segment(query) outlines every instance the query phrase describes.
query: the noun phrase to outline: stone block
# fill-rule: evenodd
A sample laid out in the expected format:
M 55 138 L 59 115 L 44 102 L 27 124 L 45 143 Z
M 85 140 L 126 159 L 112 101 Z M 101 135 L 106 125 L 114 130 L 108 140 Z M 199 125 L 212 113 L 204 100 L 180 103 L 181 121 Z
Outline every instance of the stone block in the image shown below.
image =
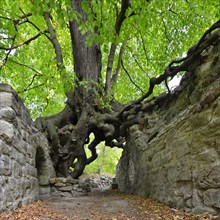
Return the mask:
M 56 182 L 54 186 L 57 187 L 65 187 L 66 185 L 66 183 L 60 182 Z
M 6 180 L 5 176 L 0 176 L 0 190 L 3 190 L 4 185 L 5 187 Z M 0 198 L 2 198 L 1 196 Z
M 4 192 L 2 187 L 0 183 L 0 197 L 2 201 L 4 197 Z
M 37 177 L 37 169 L 34 167 L 28 164 L 26 164 L 26 165 L 22 167 L 22 174 L 28 176 Z
M 161 155 L 159 154 L 157 155 L 155 155 L 152 160 L 152 165 L 154 169 L 158 169 L 161 165 L 162 161 L 161 159 Z
M 161 155 L 161 162 L 164 166 L 172 160 L 172 152 L 169 152 L 163 155 Z
M 49 176 L 45 175 L 38 175 L 38 179 L 40 187 L 41 186 L 48 186 L 50 184 L 49 180 Z
M 21 204 L 24 205 L 35 201 L 39 199 L 39 195 L 34 194 L 34 195 L 27 196 L 27 194 L 25 197 L 21 198 Z M 38 194 L 38 191 L 37 192 Z
M 21 178 L 22 176 L 22 168 L 20 164 L 16 161 L 13 160 L 12 163 L 12 175 L 17 178 Z
M 168 171 L 167 172 L 167 179 L 170 184 L 172 184 L 176 182 L 177 177 L 177 173 L 178 173 L 176 169 L 174 168 L 176 167 L 169 167 Z
M 5 155 L 1 155 L 0 158 L 0 175 L 4 176 L 8 176 L 12 174 L 12 162 L 9 157 L 10 156 Z
M 204 204 L 208 206 L 209 207 L 216 208 L 220 209 L 220 187 L 217 189 L 208 189 L 208 190 L 204 192 Z
M 8 156 L 11 155 L 12 151 L 12 146 L 11 145 L 7 145 L 4 141 L 0 139 L 0 150 L 1 154 L 8 155 Z
M 14 137 L 14 131 L 15 129 L 13 125 L 8 122 L 4 121 L 5 120 L 0 120 L 0 137 L 4 138 L 2 139 L 4 140 L 8 143 L 11 143 Z
M 23 153 L 17 152 L 16 155 L 15 159 L 18 163 L 19 165 L 24 166 L 26 163 L 25 157 Z
M 28 178 L 27 178 L 23 175 L 21 179 L 20 180 L 22 184 L 23 191 L 26 191 L 26 189 L 31 188 L 31 184 Z
M 76 191 L 79 192 L 83 192 L 83 189 L 81 188 L 76 188 Z
M 175 202 L 175 206 L 178 208 L 180 208 L 184 206 L 185 205 L 185 201 L 184 198 L 180 197 L 177 197 Z
M 54 183 L 52 184 L 56 183 L 56 187 L 57 186 L 58 186 L 57 184 L 62 183 L 66 185 L 64 186 L 69 185 L 78 184 L 79 182 L 79 180 L 78 179 L 74 179 L 70 176 L 66 178 L 63 177 L 51 178 L 50 182 L 53 182 L 50 184 Z
M 192 198 L 190 198 L 186 200 L 185 204 L 187 208 L 189 208 L 190 211 L 192 207 Z
M 218 188 L 220 188 L 220 166 L 215 166 L 211 168 L 204 168 L 200 170 L 195 170 L 193 176 L 194 174 L 194 179 L 196 186 L 200 189 Z
M 26 142 L 24 142 L 25 144 L 24 145 L 26 149 L 27 150 L 25 150 L 28 155 L 28 158 L 34 158 L 36 153 L 33 145 L 30 144 Z
M 28 135 L 29 135 L 27 131 L 21 128 L 20 130 L 22 139 L 25 141 L 27 141 Z
M 50 178 L 49 181 L 51 185 L 54 185 L 56 182 L 56 178 Z
M 206 125 L 210 122 L 211 118 L 211 115 L 204 114 L 203 112 L 199 113 L 196 114 L 192 115 L 191 114 L 189 121 L 192 129 L 196 129 L 200 128 L 199 129 L 204 126 L 208 126 Z
M 27 155 L 26 148 L 27 143 L 21 139 L 15 138 L 14 137 L 14 142 L 13 140 L 12 144 L 15 149 L 17 149 L 17 151 L 22 153 L 23 155 Z
M 14 93 L 15 95 L 14 91 L 10 85 L 4 83 L 0 83 L 0 94 L 1 92 Z
M 166 135 L 166 139 L 165 139 L 167 147 L 168 146 L 172 146 L 174 141 L 176 140 L 175 135 L 176 137 L 176 129 L 172 129 L 169 131 L 168 132 Z
M 219 157 L 215 149 L 213 148 L 208 148 L 206 149 L 200 153 L 196 155 L 196 160 L 198 161 L 202 161 L 207 164 L 207 163 L 211 163 L 219 160 Z
M 11 107 L 4 107 L 6 108 L 1 108 L 0 111 L 0 119 L 4 120 L 8 122 L 16 125 L 17 124 L 16 115 L 14 111 Z
M 2 201 L 0 201 L 0 213 L 4 211 L 5 211 L 5 203 Z M 3 198 L 3 197 L 2 196 L 2 198 Z
M 12 93 L 4 92 L 0 92 L 0 108 L 8 107 L 12 107 L 13 105 L 14 98 Z
M 60 191 L 67 192 L 71 192 L 73 188 L 72 186 L 66 186 L 62 187 L 58 187 L 57 189 Z
M 14 197 L 15 198 L 12 189 L 11 191 L 11 187 L 10 185 L 7 189 L 6 187 L 5 193 L 5 197 L 4 202 L 7 204 L 11 203 L 11 205 L 14 201 Z
M 74 179 L 70 176 L 69 175 L 66 179 L 68 180 L 66 181 L 72 185 L 77 184 L 81 181 L 80 180 L 76 179 Z
M 214 209 L 208 207 L 202 206 L 197 206 L 193 208 L 192 211 L 192 212 L 196 214 L 209 213 L 213 215 L 217 215 L 217 211 Z
M 73 195 L 69 192 L 60 192 L 60 196 L 62 197 L 66 197 L 71 198 L 72 196 Z
M 60 192 L 59 191 L 55 191 L 51 193 L 51 196 L 54 197 L 61 197 Z
M 23 188 L 21 181 L 20 183 L 20 178 L 17 178 L 13 176 L 12 176 L 8 178 L 7 186 L 5 188 L 5 195 L 6 193 L 7 197 L 10 197 L 10 201 L 14 201 L 16 199 L 14 198 L 18 198 L 22 197 L 22 191 L 23 193 L 22 186 Z
M 179 171 L 176 177 L 176 181 L 190 181 L 192 180 L 192 176 L 191 171 L 190 169 L 187 169 L 187 167 L 183 167 L 182 170 Z
M 49 186 L 45 187 L 41 187 L 43 186 L 39 187 L 39 194 L 41 195 L 46 194 L 50 194 L 51 190 L 51 188 Z
M 193 194 L 193 186 L 192 182 L 188 181 L 189 182 L 185 181 L 181 181 L 183 182 L 178 182 L 176 185 L 176 191 L 175 195 L 183 198 L 184 200 L 185 201 L 190 198 L 192 198 Z
M 74 197 L 79 197 L 80 195 L 80 193 L 75 191 L 73 191 L 71 193 L 73 198 Z
M 190 153 L 190 149 L 186 141 L 188 140 L 186 140 L 182 142 L 177 143 L 179 144 L 174 144 L 173 147 L 176 148 L 175 156 L 177 159 L 181 158 Z

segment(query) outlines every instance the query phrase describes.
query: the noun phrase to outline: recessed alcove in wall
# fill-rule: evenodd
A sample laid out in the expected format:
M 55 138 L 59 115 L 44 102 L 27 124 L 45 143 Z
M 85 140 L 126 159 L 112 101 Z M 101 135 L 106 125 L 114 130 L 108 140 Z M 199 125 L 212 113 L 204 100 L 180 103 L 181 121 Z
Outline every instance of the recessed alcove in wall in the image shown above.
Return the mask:
M 38 147 L 36 153 L 36 163 L 37 175 L 40 187 L 41 186 L 48 185 L 48 171 L 47 164 L 46 160 L 45 153 L 42 147 Z

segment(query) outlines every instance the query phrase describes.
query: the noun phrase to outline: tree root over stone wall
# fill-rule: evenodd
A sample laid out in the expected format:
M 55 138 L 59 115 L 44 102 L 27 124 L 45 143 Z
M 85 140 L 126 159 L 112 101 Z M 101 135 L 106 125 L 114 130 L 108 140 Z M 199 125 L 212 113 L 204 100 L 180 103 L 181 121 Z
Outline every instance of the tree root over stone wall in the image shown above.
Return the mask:
M 168 88 L 168 92 L 152 98 L 148 100 L 147 99 L 153 92 L 155 86 L 167 81 L 169 78 L 173 78 L 177 73 L 185 71 L 190 73 L 190 68 L 202 61 L 202 53 L 211 46 L 219 43 L 220 39 L 220 20 L 211 26 L 204 34 L 197 44 L 190 48 L 185 58 L 179 60 L 175 60 L 170 63 L 162 75 L 150 79 L 150 86 L 147 93 L 137 100 L 130 103 L 124 107 L 118 104 L 119 108 L 115 108 L 112 102 L 112 111 L 100 108 L 98 104 L 98 95 L 93 91 L 97 91 L 96 85 L 92 83 L 86 88 L 78 84 L 74 91 L 69 93 L 65 109 L 56 115 L 37 119 L 36 124 L 39 130 L 46 132 L 51 148 L 51 156 L 57 175 L 66 177 L 70 174 L 73 178 L 77 178 L 82 174 L 85 167 L 97 158 L 96 146 L 102 141 L 105 141 L 106 146 L 113 147 L 119 147 L 123 148 L 126 139 L 128 128 L 135 124 L 148 124 L 148 119 L 144 117 L 143 113 L 151 110 L 162 103 L 172 98 L 177 92 L 174 95 Z M 88 142 L 91 153 L 91 157 L 87 158 L 84 147 Z M 90 144 L 89 137 L 92 132 L 94 135 L 94 139 Z M 73 172 L 70 172 L 70 167 L 74 168 Z

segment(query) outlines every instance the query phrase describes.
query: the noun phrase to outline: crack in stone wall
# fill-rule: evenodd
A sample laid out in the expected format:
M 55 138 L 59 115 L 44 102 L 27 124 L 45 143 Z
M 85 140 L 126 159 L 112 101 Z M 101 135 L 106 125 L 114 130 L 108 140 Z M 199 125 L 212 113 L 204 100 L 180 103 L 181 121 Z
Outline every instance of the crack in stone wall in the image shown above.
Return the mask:
M 124 150 L 117 168 L 117 181 L 120 189 L 126 192 L 150 197 L 176 207 L 183 208 L 188 211 L 192 211 L 196 213 L 207 212 L 214 214 L 220 214 L 220 45 L 209 49 L 203 56 L 200 62 L 191 67 L 189 73 L 184 77 L 181 84 L 173 93 L 172 100 L 166 102 L 158 109 L 146 114 L 149 123 L 143 128 L 137 125 L 130 128 L 130 134 L 127 141 L 128 144 Z

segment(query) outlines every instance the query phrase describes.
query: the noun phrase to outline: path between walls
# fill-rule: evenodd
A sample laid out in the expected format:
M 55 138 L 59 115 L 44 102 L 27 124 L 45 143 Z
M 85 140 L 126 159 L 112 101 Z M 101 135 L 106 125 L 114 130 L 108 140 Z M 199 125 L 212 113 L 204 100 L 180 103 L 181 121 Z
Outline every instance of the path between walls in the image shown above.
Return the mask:
M 134 196 L 119 192 L 118 190 L 106 190 L 101 189 L 97 190 L 93 190 L 89 195 L 72 198 L 52 198 L 49 200 L 42 202 L 37 202 L 23 206 L 24 207 L 18 209 L 13 212 L 9 212 L 0 214 L 0 220 L 13 220 L 17 219 L 34 220 L 47 220 L 51 219 L 58 220 L 106 220 L 117 220 L 121 219 L 132 220 L 155 220 L 159 219 L 174 220 L 178 220 L 182 219 L 186 220 L 215 219 L 220 219 L 220 217 L 215 217 L 208 214 L 196 215 L 172 208 L 155 201 L 141 197 Z

